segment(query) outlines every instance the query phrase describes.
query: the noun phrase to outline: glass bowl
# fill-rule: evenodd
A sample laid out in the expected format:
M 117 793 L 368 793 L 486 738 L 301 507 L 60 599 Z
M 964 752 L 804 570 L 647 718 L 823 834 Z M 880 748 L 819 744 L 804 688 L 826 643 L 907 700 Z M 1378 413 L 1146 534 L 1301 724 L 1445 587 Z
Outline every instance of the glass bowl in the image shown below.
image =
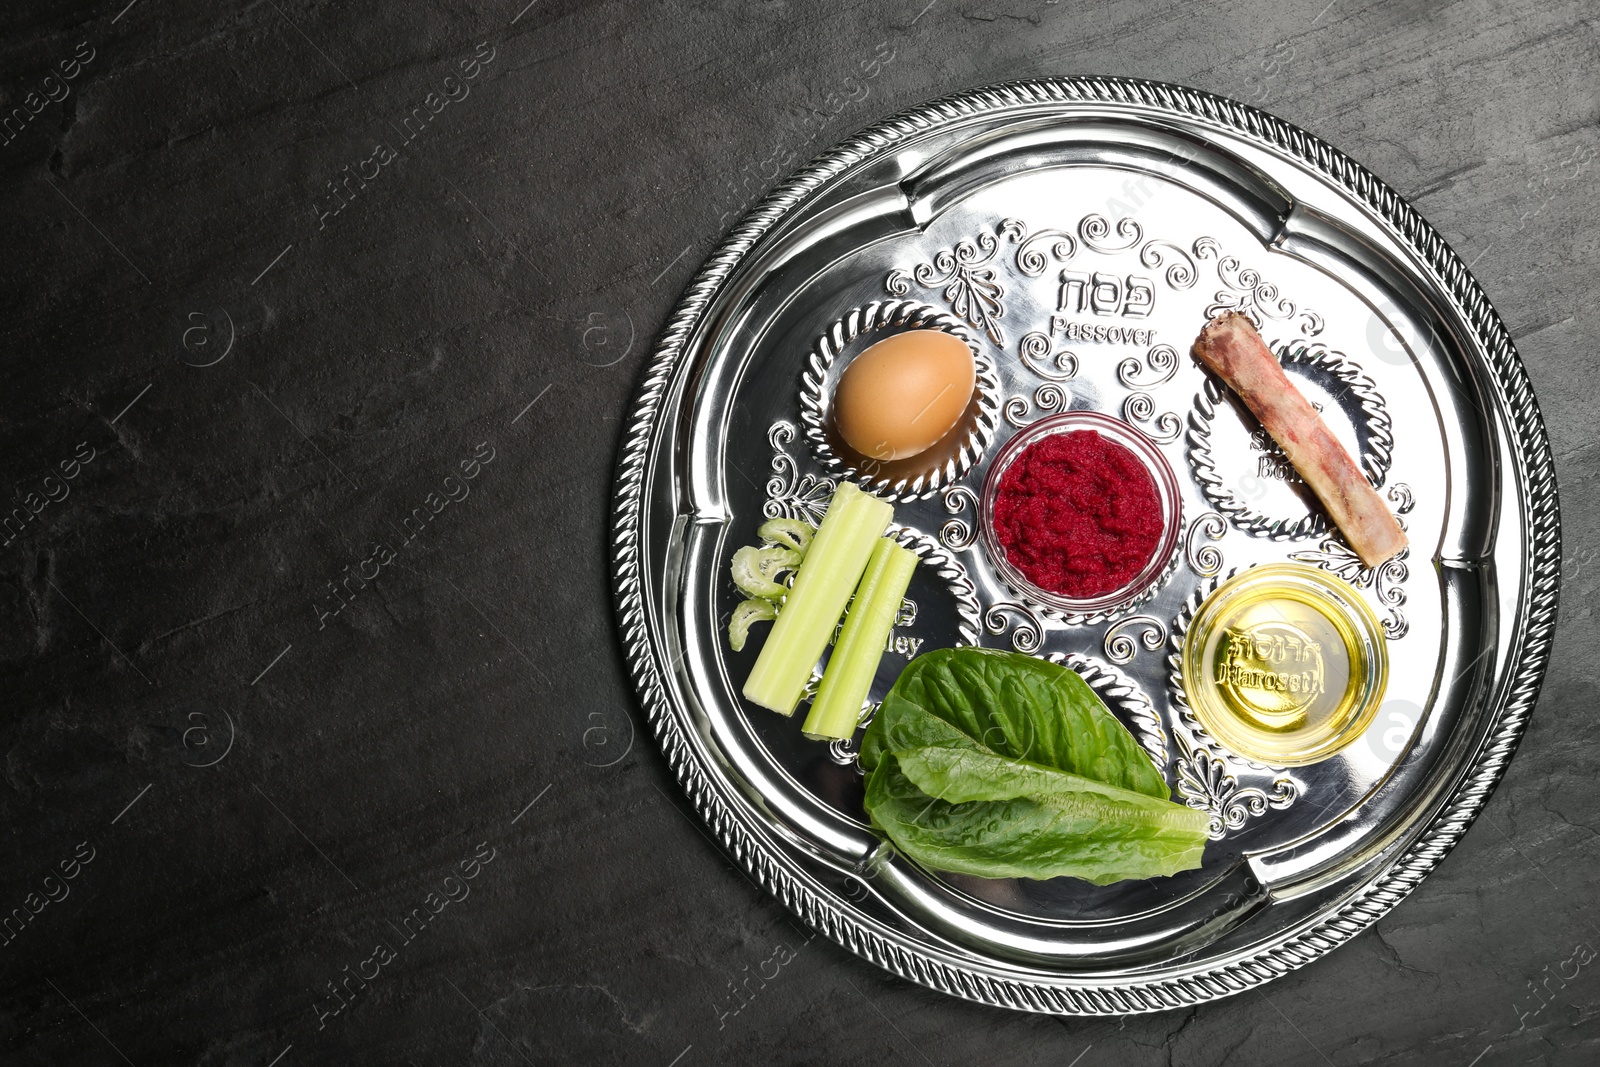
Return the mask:
M 1186 700 L 1207 733 L 1235 754 L 1274 767 L 1304 766 L 1328 758 L 1362 735 L 1372 723 L 1386 690 L 1388 671 L 1386 640 L 1380 622 L 1355 588 L 1337 577 L 1309 564 L 1289 562 L 1255 566 L 1221 584 L 1202 604 L 1184 636 L 1181 657 L 1182 686 Z
M 986 552 L 1004 582 L 1032 602 L 1064 614 L 1077 621 L 1090 621 L 1106 618 L 1141 602 L 1170 570 L 1177 553 L 1182 522 L 1179 483 L 1169 462 L 1149 436 L 1120 419 L 1096 411 L 1080 410 L 1046 417 L 1030 424 L 1010 439 L 995 457 L 982 488 L 980 527 Z M 994 515 L 1002 477 L 1026 448 L 1048 436 L 1090 429 L 1131 452 L 1150 474 L 1161 507 L 1163 528 L 1157 547 L 1142 569 L 1122 586 L 1091 597 L 1077 598 L 1042 588 L 1030 580 L 1009 560 L 995 530 Z

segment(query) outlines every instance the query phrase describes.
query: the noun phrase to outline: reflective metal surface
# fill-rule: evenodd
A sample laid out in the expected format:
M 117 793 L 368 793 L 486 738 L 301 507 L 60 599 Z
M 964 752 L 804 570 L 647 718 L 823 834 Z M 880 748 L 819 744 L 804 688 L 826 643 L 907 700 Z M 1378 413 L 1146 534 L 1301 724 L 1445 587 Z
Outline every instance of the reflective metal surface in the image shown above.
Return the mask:
M 1426 875 L 1465 830 L 1503 770 L 1532 706 L 1554 624 L 1559 514 L 1548 444 L 1522 368 L 1498 319 L 1457 257 L 1393 192 L 1333 149 L 1254 109 L 1178 87 L 1105 78 L 1005 85 L 946 99 L 889 120 L 840 146 L 779 189 L 711 257 L 667 325 L 645 380 L 619 465 L 614 552 L 620 627 L 647 718 L 688 796 L 731 853 L 796 913 L 848 948 L 910 979 L 971 999 L 1028 1010 L 1083 1014 L 1156 1010 L 1240 991 L 1317 957 L 1383 915 Z M 941 477 L 892 485 L 897 524 L 924 555 L 872 693 L 876 700 L 916 651 L 970 641 L 1047 656 L 1080 669 L 1162 767 L 1179 798 L 1212 816 L 1204 868 L 1165 879 L 1097 887 L 1074 881 L 994 881 L 930 873 L 892 852 L 866 824 L 851 751 L 802 740 L 797 723 L 742 704 L 737 693 L 761 643 L 729 653 L 722 628 L 739 595 L 728 580 L 728 559 L 768 514 L 818 519 L 838 477 L 872 480 L 817 448 L 802 406 L 831 329 L 885 300 L 960 321 L 995 369 L 999 417 L 975 461 L 954 462 Z M 1320 764 L 1278 768 L 1234 755 L 1203 729 L 1182 698 L 1177 652 L 1200 601 L 1232 573 L 1281 560 L 1318 565 L 1355 586 L 1384 627 L 1391 664 L 1385 701 L 1361 738 Z M 1173 569 L 1135 609 L 1090 621 L 1039 604 L 1003 580 L 979 537 L 979 491 L 991 460 L 1012 434 L 1049 413 L 1089 409 L 1117 416 L 1154 438 L 1180 480 L 1183 523 Z M 1201 324 L 1224 307 L 1246 311 L 1400 517 L 1412 547 L 1376 570 L 1363 567 L 1321 516 L 1267 437 L 1187 353 Z

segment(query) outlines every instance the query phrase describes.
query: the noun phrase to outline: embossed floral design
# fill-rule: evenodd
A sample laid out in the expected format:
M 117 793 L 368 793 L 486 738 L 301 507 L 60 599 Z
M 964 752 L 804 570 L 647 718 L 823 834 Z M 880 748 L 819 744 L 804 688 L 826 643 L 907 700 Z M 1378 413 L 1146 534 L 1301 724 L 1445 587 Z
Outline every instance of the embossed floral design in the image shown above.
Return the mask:
M 1406 483 L 1396 482 L 1388 489 L 1387 497 L 1395 506 L 1397 516 L 1406 516 L 1414 507 L 1414 493 L 1411 487 Z M 1400 525 L 1404 528 L 1405 523 L 1403 518 L 1399 518 Z
M 968 548 L 977 538 L 976 517 L 979 505 L 979 498 L 973 490 L 964 486 L 951 486 L 942 493 L 942 502 L 947 513 L 956 516 L 969 509 L 973 512 L 974 520 L 970 523 L 960 518 L 949 519 L 940 527 L 939 540 L 946 548 L 956 551 Z
M 1043 623 L 1028 605 L 1016 602 L 1004 601 L 992 605 L 984 615 L 985 628 L 990 634 L 1001 635 L 1009 633 L 1012 647 L 1019 652 L 1030 653 L 1036 652 L 1043 644 L 1044 628 Z M 1007 622 L 1007 615 L 1015 615 L 1015 622 Z
M 1367 876 L 1368 891 L 1331 899 L 1299 917 L 1296 936 L 1261 940 L 1228 953 L 1200 951 L 1156 979 L 1109 975 L 1087 987 L 1031 976 L 1002 960 L 952 953 L 923 930 L 899 937 L 863 913 L 878 865 L 894 852 L 884 844 L 832 882 L 811 877 L 785 850 L 773 848 L 723 782 L 724 768 L 694 733 L 690 714 L 660 714 L 657 730 L 661 747 L 698 814 L 741 865 L 801 918 L 889 970 L 941 992 L 1000 1007 L 1087 1016 L 1163 1010 L 1253 988 L 1314 962 L 1381 918 L 1430 874 L 1480 813 L 1528 724 L 1554 628 L 1560 552 L 1554 464 L 1530 385 L 1505 331 L 1480 288 L 1440 235 L 1393 190 L 1335 149 L 1312 140 L 1269 115 L 1201 91 L 1109 78 L 1073 78 L 991 89 L 950 97 L 896 117 L 777 193 L 770 218 L 731 238 L 730 251 L 708 267 L 707 282 L 686 296 L 685 311 L 699 313 L 755 245 L 824 182 L 850 173 L 859 154 L 875 165 L 916 131 L 969 127 L 978 119 L 1060 110 L 1060 100 L 1097 113 L 1110 103 L 1159 113 L 1176 127 L 1205 134 L 1219 128 L 1278 161 L 1289 158 L 1390 222 L 1382 226 L 1430 277 L 1442 279 L 1440 303 L 1469 325 L 1465 335 L 1484 352 L 1472 356 L 1486 379 L 1503 391 L 1508 444 L 1506 497 L 1524 506 L 1529 533 L 1521 645 L 1500 671 L 1508 678 L 1490 714 L 1480 757 L 1461 770 L 1454 790 L 1438 798 L 1439 815 L 1388 854 Z M 678 695 L 661 681 L 654 642 L 661 623 L 638 563 L 654 545 L 644 534 L 651 477 L 664 476 L 649 460 L 661 429 L 680 413 L 664 383 L 683 362 L 686 331 L 668 332 L 650 365 L 622 450 L 612 564 L 619 589 L 621 633 L 641 693 L 649 707 L 682 710 Z
M 1161 649 L 1167 640 L 1167 630 L 1165 624 L 1153 616 L 1137 615 L 1124 620 L 1109 628 L 1104 635 L 1103 647 L 1106 657 L 1113 663 L 1124 665 L 1136 657 L 1140 644 L 1145 650 L 1155 651 Z M 1137 644 L 1131 633 L 1139 630 Z
M 1299 797 L 1299 789 L 1293 779 L 1285 775 L 1273 779 L 1270 794 L 1255 786 L 1241 786 L 1235 776 L 1229 773 L 1225 759 L 1213 755 L 1198 747 L 1191 747 L 1180 736 L 1178 743 L 1183 752 L 1175 763 L 1178 797 L 1191 808 L 1205 812 L 1210 816 L 1208 832 L 1211 839 L 1219 839 L 1229 831 L 1241 828 L 1250 818 L 1262 816 L 1268 809 L 1286 809 Z
M 1078 227 L 1079 236 L 1087 247 L 1103 254 L 1114 254 L 1129 250 L 1139 243 L 1142 233 L 1140 225 L 1131 218 L 1121 218 L 1114 226 L 1104 217 L 1094 212 L 1080 219 Z M 1111 243 L 1107 240 L 1113 231 L 1124 240 L 1121 244 Z
M 1044 230 L 1027 237 L 1025 223 L 1012 219 L 1002 223 L 1002 227 L 1009 226 L 1015 227 L 1019 232 L 1020 245 L 1014 259 L 1018 271 L 1028 277 L 1041 277 L 1049 265 L 1052 255 L 1058 262 L 1066 262 L 1076 254 L 1077 246 L 1072 235 L 1058 230 Z
M 769 429 L 768 439 L 775 452 L 770 464 L 771 475 L 765 485 L 767 499 L 763 505 L 763 513 L 768 517 L 784 517 L 819 524 L 837 487 L 835 480 L 812 474 L 802 474 L 795 459 L 784 448 L 796 438 L 796 429 L 791 423 L 780 420 Z
M 858 775 L 864 774 L 859 762 L 860 753 L 858 740 L 853 737 L 849 739 L 836 739 L 829 742 L 827 749 L 829 759 L 837 765 L 853 767 Z M 876 712 L 878 704 L 869 706 L 858 719 L 857 729 L 862 729 L 870 723 Z
M 1117 367 L 1117 377 L 1124 386 L 1131 389 L 1148 389 L 1165 383 L 1175 376 L 1180 363 L 1177 351 L 1167 344 L 1153 346 L 1142 360 L 1135 357 L 1124 358 Z
M 959 240 L 951 249 L 938 251 L 930 263 L 916 264 L 908 275 L 902 268 L 893 269 L 884 280 L 887 291 L 900 297 L 910 292 L 911 281 L 924 288 L 942 288 L 942 295 L 954 314 L 975 328 L 983 330 L 996 345 L 1004 345 L 1004 336 L 998 321 L 1003 317 L 1005 289 L 990 264 L 999 248 L 999 236 L 1007 236 L 1013 241 L 1021 240 L 1026 228 L 1018 220 L 1008 219 L 997 225 L 995 233 L 979 233 L 976 238 Z
M 1139 253 L 1139 260 L 1146 268 L 1157 269 L 1166 265 L 1165 279 L 1170 287 L 1176 290 L 1189 289 L 1198 278 L 1198 269 L 1190 255 L 1177 245 L 1164 240 L 1152 239 L 1144 244 Z
M 1315 549 L 1291 553 L 1291 559 L 1319 566 L 1359 589 L 1374 589 L 1376 597 L 1388 610 L 1382 626 L 1388 639 L 1397 639 L 1409 632 L 1409 622 L 1403 610 L 1407 598 L 1402 585 L 1410 575 L 1406 562 L 1409 548 L 1374 568 L 1368 568 L 1349 546 L 1339 536 L 1329 536 Z
M 1184 536 L 1185 557 L 1191 569 L 1198 575 L 1204 577 L 1213 577 L 1221 572 L 1224 560 L 1220 550 L 1213 544 L 1199 544 L 1201 536 L 1213 542 L 1219 540 L 1226 534 L 1228 525 L 1224 516 L 1212 510 L 1198 515 L 1190 524 Z
M 1264 320 L 1297 321 L 1302 334 L 1310 338 L 1321 333 L 1324 325 L 1322 316 L 1309 308 L 1303 308 L 1281 295 L 1276 285 L 1263 281 L 1258 271 L 1243 267 L 1240 258 L 1233 256 L 1220 256 L 1220 246 L 1211 237 L 1200 237 L 1193 245 L 1194 258 L 1202 260 L 1215 259 L 1218 279 L 1225 288 L 1216 293 L 1212 304 L 1203 312 L 1208 318 L 1229 310 L 1245 313 L 1260 328 Z
M 1132 393 L 1125 399 L 1122 408 L 1122 416 L 1125 421 L 1139 426 L 1150 438 L 1158 443 L 1168 443 L 1177 439 L 1182 433 L 1182 422 L 1175 413 L 1166 412 L 1156 415 L 1154 399 L 1147 393 L 1141 391 Z
M 1073 379 L 1079 371 L 1079 359 L 1071 350 L 1053 351 L 1054 346 L 1050 337 L 1045 333 L 1034 331 L 1023 336 L 1018 347 L 1019 361 L 1032 372 L 1042 378 L 1052 381 L 1067 381 Z
M 1127 216 L 1114 222 L 1095 212 L 1082 217 L 1072 232 L 1052 228 L 1030 233 L 1027 223 L 1015 218 L 1003 218 L 991 232 L 981 232 L 935 253 L 930 262 L 892 269 L 885 277 L 885 290 L 896 296 L 907 296 L 913 284 L 926 289 L 938 289 L 953 313 L 1003 347 L 1006 341 L 999 321 L 1004 318 L 1006 289 L 993 264 L 1003 238 L 1018 246 L 1013 261 L 1017 273 L 1026 278 L 1041 278 L 1053 262 L 1066 263 L 1075 257 L 1081 247 L 1108 256 L 1134 251 L 1141 265 L 1162 272 L 1167 285 L 1178 291 L 1192 287 L 1200 274 L 1196 262 L 1203 241 L 1215 256 L 1216 242 L 1205 237 L 1196 243 L 1194 256 L 1172 242 L 1153 238 L 1145 241 L 1141 225 Z M 1028 360 L 1049 357 L 1048 347 L 1038 352 L 1038 341 L 1025 339 L 1021 355 L 1030 368 L 1049 380 L 1066 380 L 1076 373 L 1076 358 L 1065 352 L 1057 356 L 1055 370 L 1046 372 Z M 1240 277 L 1253 277 L 1250 299 L 1276 300 L 1277 291 L 1246 270 Z M 1296 306 L 1284 300 L 1265 313 L 1277 317 L 1294 314 Z M 1238 260 L 1228 257 L 1229 270 L 1237 270 Z M 1321 330 L 1319 317 L 1316 329 L 1307 331 L 1309 336 Z
M 1393 641 L 1409 633 L 1409 622 L 1403 610 L 1407 599 L 1403 585 L 1409 576 L 1409 547 L 1376 567 L 1368 567 L 1338 535 L 1329 535 L 1315 549 L 1291 553 L 1291 559 L 1321 567 L 1359 589 L 1373 589 L 1378 600 L 1387 610 L 1383 625 L 1386 636 Z M 1413 490 L 1405 483 L 1393 483 L 1386 496 L 1395 504 L 1397 519 L 1404 529 L 1404 517 L 1414 506 Z
M 1038 387 L 1033 393 L 1032 406 L 1037 407 L 1038 411 L 1030 415 L 1030 403 L 1028 398 L 1020 396 L 1011 397 L 1005 401 L 1002 411 L 1007 421 L 1021 429 L 1042 417 L 1067 411 L 1071 399 L 1068 393 L 1055 384 L 1047 383 Z

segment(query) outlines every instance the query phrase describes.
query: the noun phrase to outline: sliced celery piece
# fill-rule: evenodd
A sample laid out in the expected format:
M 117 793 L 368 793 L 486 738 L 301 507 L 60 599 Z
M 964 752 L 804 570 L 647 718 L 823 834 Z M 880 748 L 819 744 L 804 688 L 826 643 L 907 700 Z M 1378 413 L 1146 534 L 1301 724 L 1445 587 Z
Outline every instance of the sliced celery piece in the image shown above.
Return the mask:
M 735 652 L 742 651 L 746 643 L 750 626 L 759 621 L 772 621 L 776 616 L 776 607 L 771 601 L 760 598 L 751 598 L 743 601 L 737 605 L 730 617 L 727 631 L 730 648 Z
M 814 667 L 821 657 L 878 540 L 882 537 L 893 515 L 893 507 L 847 482 L 839 487 L 795 577 L 794 584 L 743 688 L 743 695 L 753 703 L 792 716 Z
M 829 661 L 816 699 L 801 729 L 804 736 L 820 740 L 852 738 L 856 730 L 858 717 L 868 694 L 919 557 L 889 538 L 881 538 L 874 548 Z
M 757 535 L 766 543 L 782 545 L 799 553 L 803 557 L 806 552 L 814 534 L 814 527 L 803 521 L 779 516 L 769 519 L 758 528 Z
M 731 563 L 731 576 L 737 588 L 747 596 L 778 600 L 787 595 L 788 591 L 777 579 L 782 572 L 796 569 L 802 560 L 799 553 L 789 549 L 775 546 L 762 548 L 747 546 L 736 550 Z

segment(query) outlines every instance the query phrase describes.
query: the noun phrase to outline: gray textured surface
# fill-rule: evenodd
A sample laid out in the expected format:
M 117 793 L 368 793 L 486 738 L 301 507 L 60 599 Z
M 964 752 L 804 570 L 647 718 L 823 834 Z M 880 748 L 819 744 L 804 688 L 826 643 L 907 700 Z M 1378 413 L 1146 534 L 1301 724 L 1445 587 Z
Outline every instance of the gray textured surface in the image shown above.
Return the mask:
M 6 340 L 0 450 L 13 493 L 43 507 L 0 551 L 6 713 L 0 725 L 0 906 L 32 917 L 0 942 L 0 1044 L 6 1064 L 595 1063 L 1265 1063 L 1587 1064 L 1600 1057 L 1598 921 L 1592 601 L 1600 587 L 1593 396 L 1596 118 L 1594 8 L 1580 3 L 1105 4 L 964 2 L 674 5 L 561 3 L 233 4 L 117 1 L 0 13 L 6 115 L 85 41 L 95 57 L 0 150 L 6 200 L 0 314 Z M 1468 259 L 1511 327 L 1539 391 L 1559 458 L 1567 551 L 1563 622 L 1539 714 L 1491 807 L 1443 867 L 1374 931 L 1264 991 L 1162 1017 L 1058 1021 L 977 1008 L 892 980 L 795 926 L 707 843 L 639 725 L 611 626 L 603 541 L 614 450 L 647 339 L 724 225 L 777 177 L 843 135 L 898 108 L 975 83 L 1054 73 L 1118 73 L 1174 80 L 1261 104 L 1347 150 L 1409 196 Z M 482 43 L 494 55 L 440 112 L 402 124 Z M 383 143 L 396 153 L 336 215 L 329 187 Z M 382 940 L 393 954 L 340 1011 L 326 984 L 361 968 Z M 95 455 L 70 481 L 43 482 L 83 441 Z M 338 601 L 328 587 L 366 561 L 380 573 Z M 469 881 L 446 881 L 483 841 L 494 855 Z M 409 941 L 395 929 L 417 906 L 433 917 Z M 94 856 L 67 882 L 58 873 L 84 841 Z

